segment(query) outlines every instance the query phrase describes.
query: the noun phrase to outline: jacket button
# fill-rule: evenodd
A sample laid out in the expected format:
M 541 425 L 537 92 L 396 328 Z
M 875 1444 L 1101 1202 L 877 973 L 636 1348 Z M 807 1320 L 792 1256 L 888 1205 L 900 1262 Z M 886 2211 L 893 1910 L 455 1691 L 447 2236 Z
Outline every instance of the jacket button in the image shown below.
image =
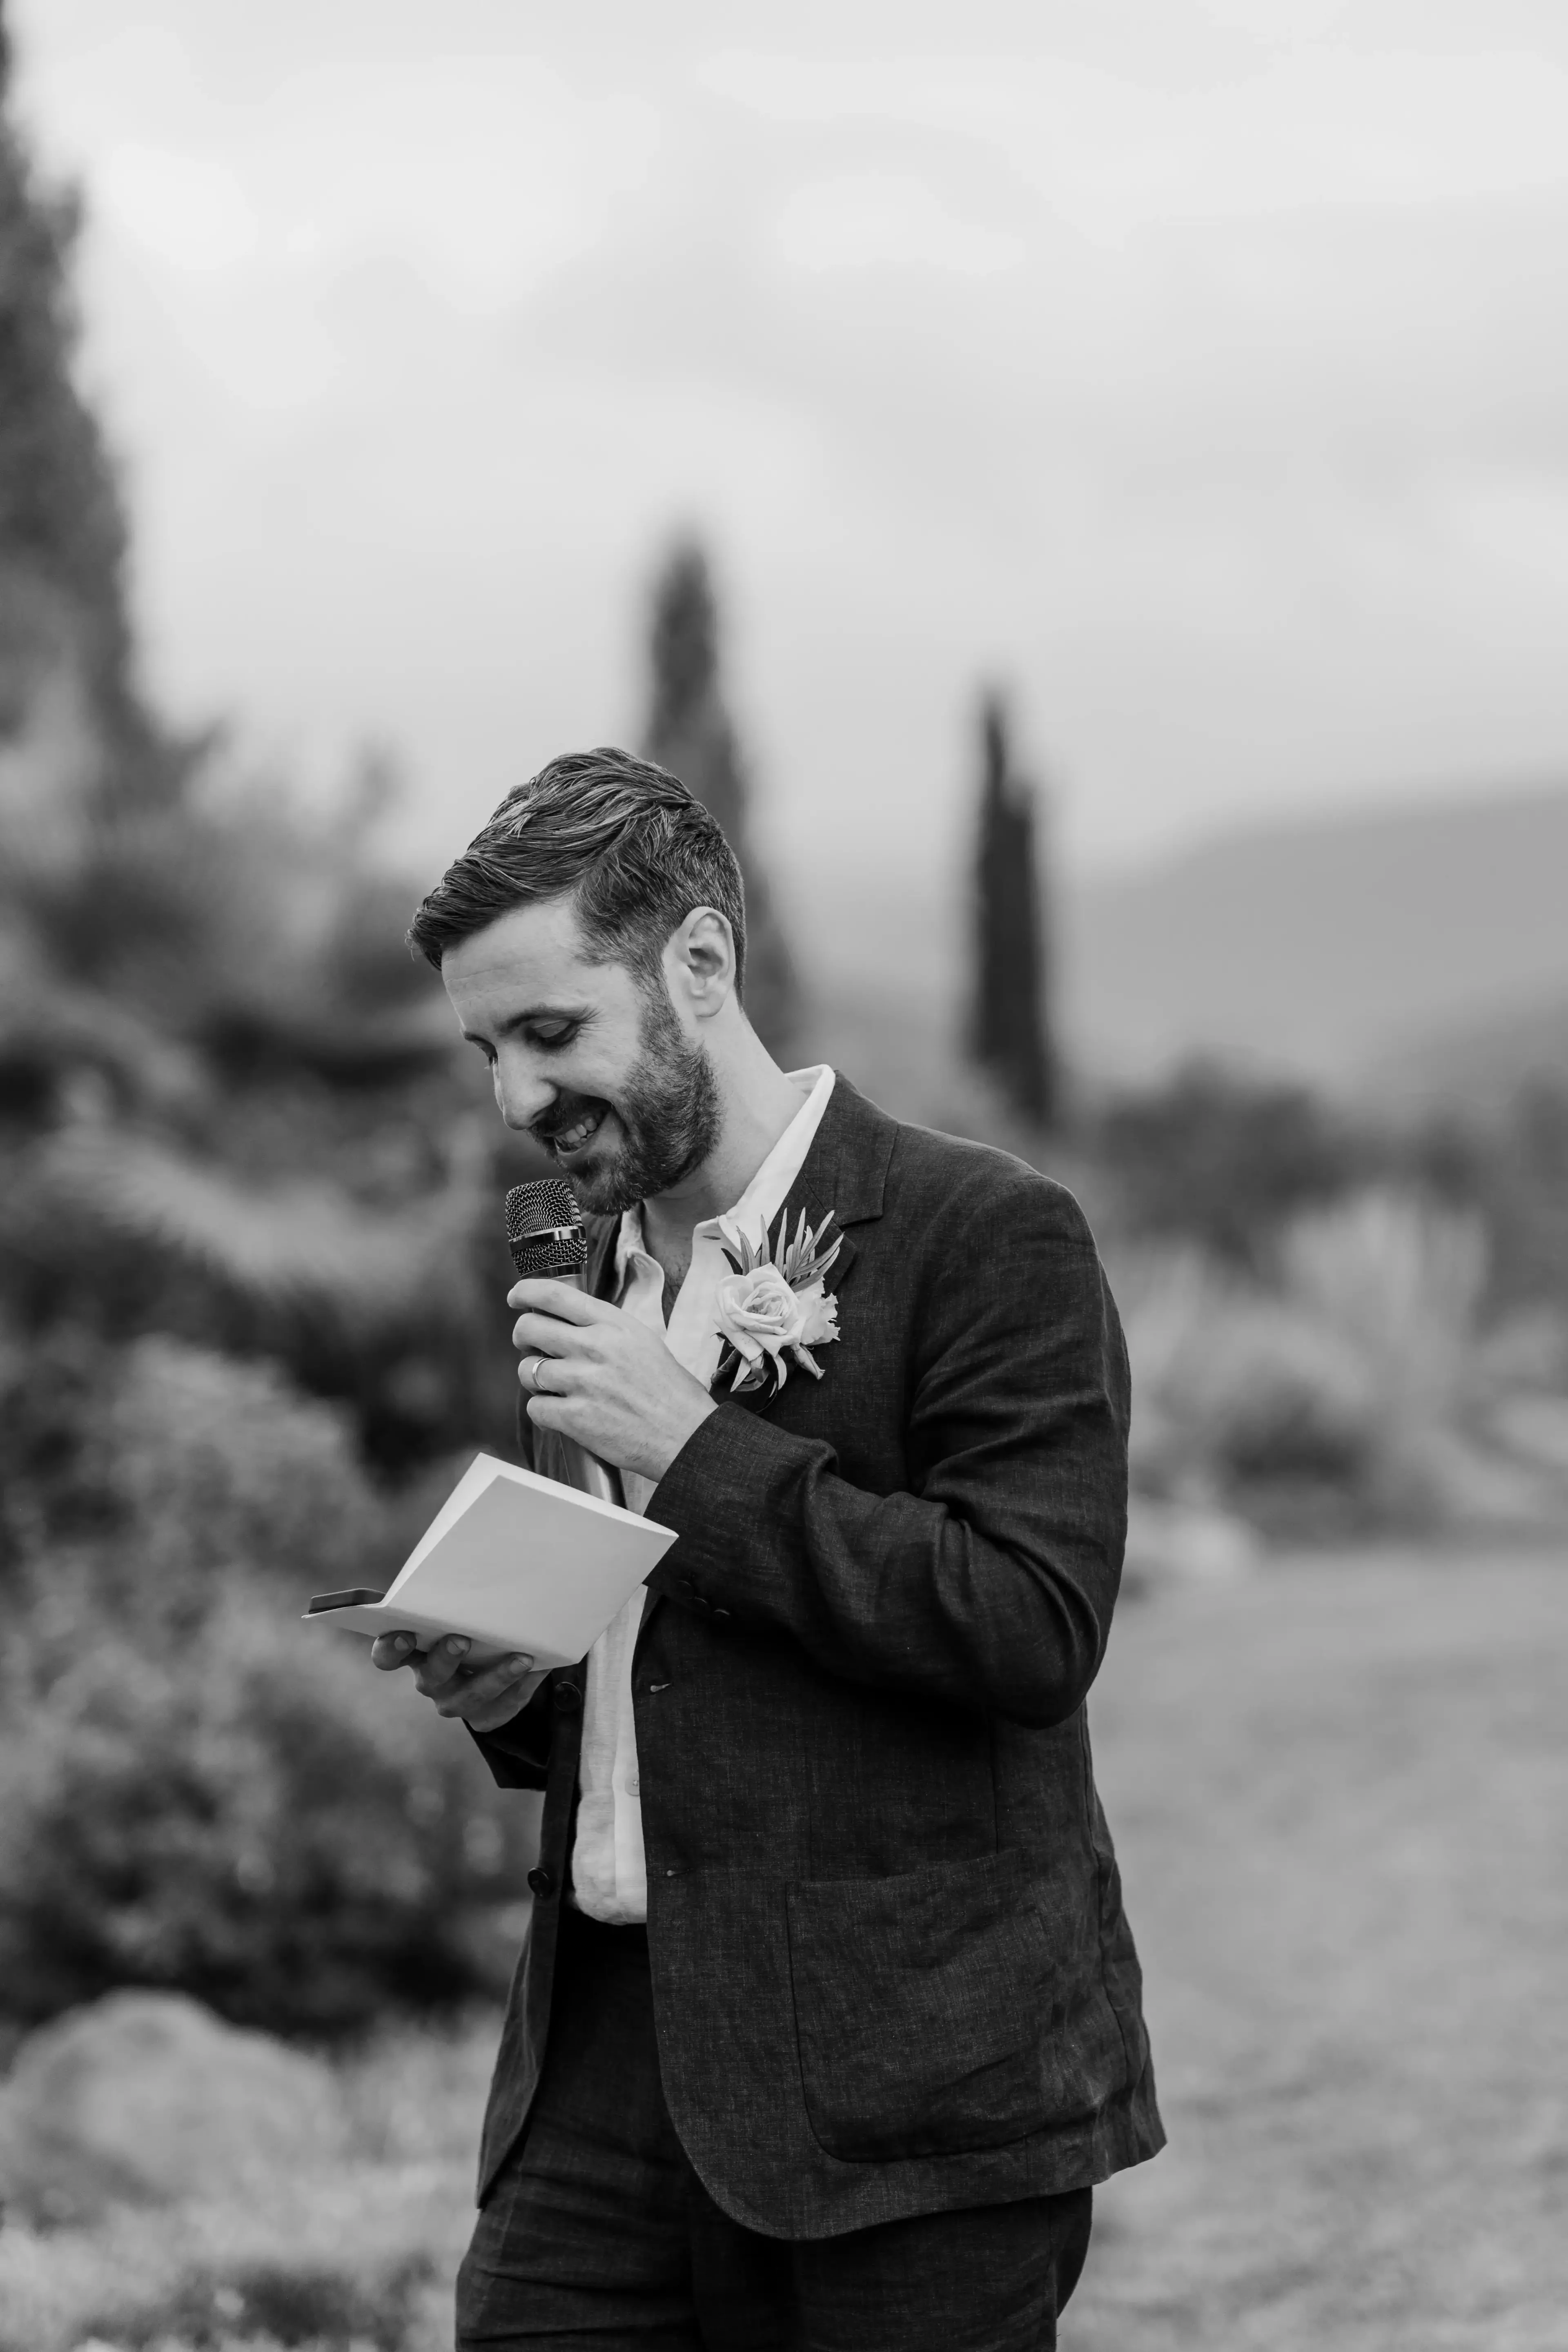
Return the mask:
M 716 1607 L 712 1612 L 715 1622 L 731 1622 L 732 1613 L 729 1609 L 722 1607 Z
M 583 1692 L 576 1683 L 568 1680 L 556 1683 L 553 1686 L 553 1703 L 556 1708 L 563 1712 L 574 1712 L 580 1708 L 583 1703 Z
M 535 1896 L 541 1899 L 546 1898 L 553 1893 L 555 1883 L 552 1874 L 543 1866 L 537 1866 L 530 1870 L 527 1875 L 527 1885 Z

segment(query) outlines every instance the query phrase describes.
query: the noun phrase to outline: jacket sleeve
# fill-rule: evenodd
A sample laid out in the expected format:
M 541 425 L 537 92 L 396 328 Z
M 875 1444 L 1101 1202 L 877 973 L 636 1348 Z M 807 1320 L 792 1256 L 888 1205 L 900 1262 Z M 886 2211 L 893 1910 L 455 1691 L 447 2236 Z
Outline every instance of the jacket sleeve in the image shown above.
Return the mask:
M 833 1445 L 784 1431 L 762 1412 L 726 1404 L 707 1418 L 673 1463 L 647 1508 L 679 1536 L 651 1582 L 674 1599 L 790 1633 L 830 1673 L 1049 1727 L 1079 1706 L 1103 1656 L 1125 1543 L 1128 1369 L 1121 1329 L 1087 1223 L 1068 1193 L 1029 1171 L 988 1166 L 944 1204 L 944 1216 L 922 1246 L 907 1443 L 911 1490 L 877 1494 L 842 1476 Z M 854 1378 L 835 1349 L 825 1360 L 825 1378 Z M 847 1334 L 856 1310 L 851 1288 L 840 1310 Z M 962 1253 L 942 1236 L 963 1234 Z
M 547 1677 L 519 1713 L 492 1732 L 481 1733 L 467 1726 L 499 1786 L 510 1789 L 542 1790 L 546 1785 L 553 1726 L 552 1677 Z

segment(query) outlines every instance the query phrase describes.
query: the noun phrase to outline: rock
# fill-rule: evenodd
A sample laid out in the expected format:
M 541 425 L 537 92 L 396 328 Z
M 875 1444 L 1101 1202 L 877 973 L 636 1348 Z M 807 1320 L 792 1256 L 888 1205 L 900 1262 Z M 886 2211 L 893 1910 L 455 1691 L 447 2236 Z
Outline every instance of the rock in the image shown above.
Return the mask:
M 196 2194 L 230 2195 L 261 2189 L 282 2170 L 316 2169 L 342 2155 L 346 2123 L 333 2076 L 322 2064 L 259 2033 L 233 2029 L 188 1997 L 126 1990 L 67 2014 L 26 2039 L 0 2093 L 0 2195 L 6 2208 L 37 2222 L 89 2223 L 115 2203 L 158 2204 Z

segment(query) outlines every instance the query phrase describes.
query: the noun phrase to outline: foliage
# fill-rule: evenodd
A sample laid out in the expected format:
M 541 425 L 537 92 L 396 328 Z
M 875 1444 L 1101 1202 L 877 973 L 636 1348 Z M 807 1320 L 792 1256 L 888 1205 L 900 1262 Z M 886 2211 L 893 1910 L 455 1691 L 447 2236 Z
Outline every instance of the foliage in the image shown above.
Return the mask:
M 353 1403 L 365 1446 L 391 1468 L 407 1467 L 474 1434 L 505 1444 L 512 1402 L 505 1346 L 505 1262 L 496 1206 L 509 1170 L 489 1118 L 462 1082 L 444 999 L 401 947 L 402 917 L 411 898 L 375 871 L 370 845 L 346 821 L 308 822 L 248 793 L 214 798 L 195 776 L 159 811 L 82 810 L 73 843 L 39 869 L 16 860 L 0 892 L 0 951 L 17 977 L 0 1029 L 0 1293 L 29 1330 L 78 1320 L 114 1339 L 161 1327 L 216 1348 L 277 1355 L 306 1386 Z
M 1058 1109 L 1058 1074 L 1047 1014 L 1045 943 L 1033 794 L 1014 770 L 1005 710 L 998 698 L 987 697 L 981 711 L 983 769 L 973 910 L 974 993 L 971 1017 L 971 1043 L 975 1060 L 996 1075 L 1014 1108 L 1030 1119 L 1048 1123 Z
M 388 1534 L 389 1507 L 369 1481 L 343 1409 L 301 1397 L 265 1361 L 243 1362 L 152 1334 L 121 1349 L 105 1350 L 78 1327 L 66 1323 L 28 1347 L 14 1337 L 0 1348 L 0 1482 L 4 1558 L 26 1591 L 58 1579 L 63 1552 L 88 1545 L 105 1556 L 92 1564 L 104 1592 L 125 1601 L 182 1596 L 228 1569 L 293 1575 L 294 1586 L 353 1580 L 342 1571 L 373 1559 Z
M 1405 1146 L 1416 1153 L 1430 1180 L 1449 1199 L 1469 1204 L 1483 1219 L 1492 1244 L 1494 1282 L 1499 1297 L 1521 1303 L 1552 1298 L 1568 1309 L 1568 1092 L 1543 1083 L 1522 1089 L 1493 1118 L 1460 1120 L 1452 1117 L 1433 1120 Z
M 361 1567 L 371 1567 L 386 1513 L 358 1454 L 346 1411 L 292 1392 L 273 1366 L 217 1356 L 154 1334 L 132 1345 L 100 1430 L 103 1475 L 144 1563 L 163 1577 L 188 1579 L 234 1565 L 289 1578 L 294 1592 L 335 1581 L 353 1582 Z
M 5 1702 L 0 1830 L 0 2003 L 31 2018 L 121 1982 L 190 1990 L 235 2017 L 325 2033 L 351 2030 L 384 2003 L 448 2002 L 496 1986 L 534 1811 L 497 1793 L 471 1745 L 349 1645 L 296 1622 L 310 1591 L 387 1579 L 450 1478 L 454 1451 L 510 1441 L 514 1395 L 499 1202 L 518 1165 L 460 1068 L 440 988 L 402 945 L 414 896 L 381 847 L 385 763 L 368 762 L 336 808 L 307 815 L 272 779 L 240 779 L 219 740 L 175 757 L 137 705 L 123 586 L 125 526 L 103 435 L 73 379 L 72 205 L 40 189 L 9 115 L 0 70 L 0 1684 Z
M 371 1673 L 361 1645 L 291 1622 L 291 1612 L 231 1590 L 181 1643 L 159 1647 L 108 1622 L 81 1622 L 72 1653 L 16 1660 L 5 1769 L 9 1795 L 0 1831 L 0 1976 L 10 2012 L 33 2019 L 127 1983 L 193 1992 L 235 2021 L 316 2033 L 353 2032 L 386 2004 L 423 2005 L 500 1989 L 488 1915 L 515 1891 L 525 1865 L 527 1809 L 503 1802 L 473 1749 L 405 1686 Z
M 1088 1141 L 1113 1194 L 1118 1219 L 1138 1232 L 1184 1236 L 1226 1259 L 1257 1265 L 1280 1220 L 1307 1205 L 1326 1202 L 1385 1171 L 1391 1155 L 1385 1140 L 1368 1137 L 1302 1086 L 1245 1079 L 1214 1066 L 1194 1064 L 1160 1087 L 1113 1097 L 1093 1119 Z
M 1546 1316 L 1487 1320 L 1488 1251 L 1481 1223 L 1407 1193 L 1374 1189 L 1290 1221 L 1277 1237 L 1268 1282 L 1188 1245 L 1148 1247 L 1131 1255 L 1118 1276 L 1134 1372 L 1133 1482 L 1147 1494 L 1227 1498 L 1267 1518 L 1308 1504 L 1321 1525 L 1540 1524 L 1563 1507 L 1549 1461 L 1520 1445 L 1519 1398 L 1554 1399 L 1563 1369 L 1563 1326 Z
M 1115 1226 L 1136 1234 L 1188 1238 L 1205 1251 L 1260 1272 L 1283 1220 L 1376 1185 L 1415 1192 L 1479 1218 L 1488 1235 L 1491 1291 L 1500 1300 L 1520 1303 L 1552 1296 L 1568 1307 L 1568 1097 L 1543 1085 L 1524 1090 L 1494 1118 L 1431 1115 L 1416 1125 L 1379 1121 L 1373 1104 L 1333 1102 L 1300 1084 L 1247 1077 L 1215 1066 L 1194 1063 L 1156 1087 L 1111 1096 L 1085 1120 L 1078 1139 Z
M 498 1989 L 511 1957 L 498 1922 L 516 1895 L 532 1842 L 534 1808 L 498 1793 L 476 1752 L 404 1685 L 372 1673 L 362 1643 L 297 1622 L 311 1591 L 387 1579 L 452 1476 L 452 1465 L 398 1503 L 379 1493 L 367 1475 L 346 1411 L 293 1392 L 277 1370 L 150 1336 L 107 1355 L 67 1326 L 37 1350 L 0 1350 L 8 1592 L 0 1864 L 0 1979 L 8 2013 L 33 2018 L 125 1982 L 192 1991 L 233 2018 L 289 2031 L 351 2032 L 385 2003 L 437 2004 Z
M 100 720 L 121 743 L 146 735 L 130 682 L 131 650 L 124 587 L 128 538 L 119 488 L 98 423 L 75 381 L 77 320 L 69 274 L 79 215 L 72 195 L 41 186 L 9 110 L 10 39 L 0 20 L 0 570 L 28 583 L 35 616 L 41 604 L 68 613 L 79 637 Z
M 707 558 L 699 545 L 687 541 L 672 550 L 655 588 L 650 644 L 653 695 L 645 743 L 647 755 L 675 773 L 713 812 L 743 870 L 747 911 L 746 1006 L 758 1032 L 775 1051 L 785 1051 L 798 1015 L 796 974 L 764 870 L 756 856 L 751 836 L 745 765 L 720 685 L 718 614 Z
M 88 2345 L 150 2352 L 346 2352 L 373 2344 L 382 2352 L 434 2352 L 451 2344 L 452 2277 L 471 2224 L 474 2151 L 496 2037 L 496 2017 L 487 2009 L 446 2028 L 397 2018 L 338 2053 L 332 2063 L 349 2127 L 347 2141 L 242 2201 L 230 2190 L 163 2208 L 121 2208 L 93 2227 L 34 2230 L 12 2215 L 0 2233 L 0 2352 L 83 2352 Z

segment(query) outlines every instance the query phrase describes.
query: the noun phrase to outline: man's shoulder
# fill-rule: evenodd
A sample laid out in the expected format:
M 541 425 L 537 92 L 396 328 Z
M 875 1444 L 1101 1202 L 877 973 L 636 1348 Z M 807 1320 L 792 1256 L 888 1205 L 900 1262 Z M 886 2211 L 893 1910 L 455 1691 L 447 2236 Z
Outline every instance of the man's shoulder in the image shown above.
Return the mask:
M 885 1213 L 893 1217 L 909 1216 L 923 1222 L 933 1211 L 957 1212 L 970 1217 L 1012 1213 L 1058 1225 L 1065 1234 L 1088 1235 L 1087 1221 L 1077 1199 L 1065 1184 L 1015 1155 L 994 1146 L 902 1121 L 892 1120 L 892 1146 L 888 1160 Z

